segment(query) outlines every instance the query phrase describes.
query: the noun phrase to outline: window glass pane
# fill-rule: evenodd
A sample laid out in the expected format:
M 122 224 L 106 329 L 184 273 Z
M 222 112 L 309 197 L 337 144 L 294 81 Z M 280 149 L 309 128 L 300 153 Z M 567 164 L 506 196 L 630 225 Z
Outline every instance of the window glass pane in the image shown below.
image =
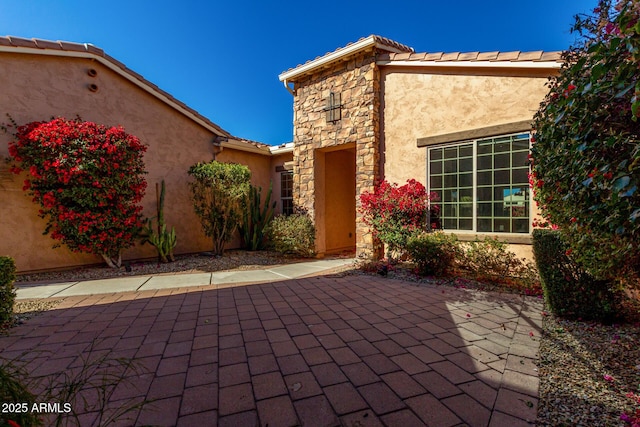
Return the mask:
M 494 217 L 509 217 L 510 215 L 509 207 L 507 206 L 502 202 L 495 202 L 494 205 L 493 213 Z
M 497 142 L 494 147 L 494 152 L 496 153 L 509 152 L 511 144 L 508 142 Z
M 511 213 L 511 217 L 514 218 L 523 218 L 528 216 L 529 203 L 523 203 L 521 204 L 515 204 L 510 207 Z
M 443 201 L 446 202 L 454 202 L 458 200 L 458 191 L 456 190 L 446 189 L 443 191 L 444 197 Z
M 530 146 L 529 141 L 529 135 L 525 134 L 523 139 L 517 139 L 512 142 L 512 150 L 515 151 L 519 151 L 521 150 L 528 151 Z
M 489 232 L 493 231 L 492 228 L 492 220 L 490 219 L 478 219 L 477 224 L 477 231 L 480 232 Z
M 510 228 L 511 220 L 507 219 L 494 219 L 494 232 L 507 232 L 507 233 L 511 231 Z
M 444 158 L 447 159 L 457 159 L 458 155 L 458 148 L 456 147 L 451 147 L 449 148 L 445 148 L 444 153 Z
M 492 215 L 492 204 L 490 203 L 478 203 L 477 215 L 481 217 L 491 217 Z
M 444 169 L 445 173 L 454 173 L 458 172 L 457 165 L 457 160 L 453 159 L 455 160 L 446 160 L 444 163 Z
M 469 189 L 461 189 L 460 192 L 460 200 L 463 202 L 472 202 L 473 200 L 473 192 L 472 188 L 467 188 Z
M 522 151 L 518 152 L 514 152 L 512 155 L 512 165 L 513 167 L 524 166 L 528 166 L 529 162 L 528 157 L 528 151 Z
M 472 230 L 473 222 L 473 220 L 471 219 L 460 219 L 459 222 L 459 229 L 462 230 Z
M 505 195 L 509 194 L 510 190 L 510 187 L 506 187 L 502 186 L 500 187 L 494 187 L 493 190 L 494 201 L 503 201 L 504 199 Z
M 442 212 L 444 217 L 450 217 L 457 216 L 457 205 L 454 203 L 443 203 Z
M 293 201 L 290 199 L 283 199 L 282 202 L 282 213 L 285 215 L 291 215 L 293 212 Z
M 510 166 L 510 154 L 508 153 L 503 153 L 505 154 L 501 154 L 495 155 L 494 160 L 494 168 L 499 169 L 505 168 L 509 168 Z
M 493 146 L 492 145 L 491 141 L 479 141 L 477 151 L 478 155 L 492 153 Z
M 479 156 L 477 162 L 477 168 L 479 171 L 482 170 L 487 170 L 492 169 L 493 165 L 493 157 L 491 156 Z
M 461 146 L 459 150 L 460 156 L 461 157 L 472 157 L 473 155 L 473 144 L 468 144 Z
M 433 176 L 433 174 L 430 178 L 430 186 L 432 191 L 436 189 L 438 189 L 442 187 L 442 182 L 443 184 L 442 177 L 443 176 Z
M 430 173 L 433 174 L 441 174 L 442 172 L 442 162 L 440 161 L 432 161 L 430 164 Z
M 493 191 L 494 190 L 490 187 L 479 187 L 477 191 L 477 196 L 479 201 L 492 201 L 493 199 L 492 195 Z
M 510 184 L 510 171 L 508 170 L 496 170 L 494 173 L 494 184 L 499 185 L 503 185 Z
M 528 178 L 529 170 L 528 168 L 517 168 L 519 169 L 514 169 L 512 172 L 512 184 L 517 184 L 526 183 L 528 182 Z
M 473 159 L 471 158 L 463 158 L 465 159 L 460 159 L 459 166 L 459 170 L 462 172 L 471 172 L 473 169 Z
M 457 175 L 445 175 L 444 178 L 444 186 L 447 187 L 457 187 Z
M 460 203 L 459 206 L 459 216 L 462 217 L 468 218 L 472 218 L 473 214 L 473 205 L 470 201 L 466 203 Z
M 491 185 L 493 184 L 492 177 L 493 179 L 492 172 L 490 171 L 487 171 L 483 172 L 478 172 L 477 175 L 478 178 L 477 183 L 479 185 Z
M 527 219 L 515 219 L 513 220 L 512 221 L 512 232 L 519 233 L 529 233 L 529 220 Z
M 473 184 L 473 174 L 471 173 L 460 174 L 460 187 L 471 187 Z
M 441 148 L 437 148 L 439 149 L 430 149 L 429 154 L 431 160 L 438 160 L 442 159 L 443 155 L 443 149 Z
M 452 230 L 456 230 L 458 229 L 457 224 L 457 219 L 455 219 L 445 218 L 443 223 L 444 229 Z

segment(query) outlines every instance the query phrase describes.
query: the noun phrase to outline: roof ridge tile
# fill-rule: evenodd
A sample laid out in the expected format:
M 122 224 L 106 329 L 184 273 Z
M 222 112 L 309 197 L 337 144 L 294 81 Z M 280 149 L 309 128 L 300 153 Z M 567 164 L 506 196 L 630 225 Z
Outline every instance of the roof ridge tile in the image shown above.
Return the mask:
M 499 61 L 511 61 L 519 59 L 520 51 L 508 51 L 506 52 L 499 52 L 497 59 Z
M 460 55 L 460 52 L 450 52 L 448 53 L 444 53 L 441 58 L 440 61 L 457 61 Z
M 62 47 L 61 47 L 59 42 L 53 41 L 34 38 L 35 39 L 32 39 L 36 45 L 36 47 L 43 49 L 53 49 L 62 50 Z
M 37 47 L 33 39 L 21 38 L 23 37 L 7 36 L 10 41 L 11 45 L 18 47 L 28 47 L 37 48 Z

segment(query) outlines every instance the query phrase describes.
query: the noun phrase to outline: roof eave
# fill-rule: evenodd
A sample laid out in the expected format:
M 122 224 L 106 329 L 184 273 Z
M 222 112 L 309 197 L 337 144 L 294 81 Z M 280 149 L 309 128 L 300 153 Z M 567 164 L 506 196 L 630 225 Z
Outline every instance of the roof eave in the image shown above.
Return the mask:
M 284 72 L 279 75 L 279 80 L 282 82 L 292 81 L 296 77 L 306 74 L 343 57 L 348 56 L 363 50 L 373 47 L 380 48 L 393 53 L 402 53 L 404 51 L 380 42 L 373 35 L 314 60 L 299 66 L 291 70 Z
M 270 145 L 269 150 L 272 155 L 284 154 L 288 153 L 293 152 L 294 148 L 294 144 L 292 141 L 288 143 L 277 146 L 271 146 Z
M 258 154 L 267 155 L 271 154 L 268 146 L 258 146 L 248 143 L 242 141 L 234 138 L 231 138 L 222 142 L 221 145 L 223 148 L 227 148 L 246 152 Z
M 552 61 L 416 61 L 394 60 L 380 60 L 375 63 L 380 66 L 401 67 L 419 67 L 442 68 L 505 68 L 528 69 L 561 69 L 562 62 Z

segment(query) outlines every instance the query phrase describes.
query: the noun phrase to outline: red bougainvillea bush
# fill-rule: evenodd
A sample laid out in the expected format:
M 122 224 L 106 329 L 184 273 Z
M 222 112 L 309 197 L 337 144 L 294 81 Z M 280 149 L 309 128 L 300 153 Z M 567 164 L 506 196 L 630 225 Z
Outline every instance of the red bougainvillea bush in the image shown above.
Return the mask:
M 136 137 L 128 134 L 120 127 L 108 127 L 90 122 L 57 118 L 47 122 L 33 122 L 17 127 L 14 140 L 9 145 L 9 152 L 15 162 L 11 171 L 18 174 L 25 170 L 28 174 L 23 188 L 41 207 L 39 214 L 48 221 L 44 233 L 59 241 L 54 247 L 64 244 L 73 251 L 100 255 L 110 267 L 120 267 L 121 252 L 134 244 L 135 236 L 141 225 L 141 202 L 146 186 L 143 157 L 146 148 Z
M 384 180 L 377 185 L 373 193 L 365 192 L 360 196 L 360 211 L 363 215 L 365 223 L 371 227 L 374 236 L 386 245 L 388 254 L 405 248 L 409 237 L 418 231 L 426 229 L 428 217 L 430 200 L 437 200 L 437 194 L 433 192 L 430 196 L 423 185 L 414 179 L 409 179 L 405 185 L 399 186 L 394 183 L 390 183 Z M 439 206 L 431 206 L 432 215 L 439 212 Z

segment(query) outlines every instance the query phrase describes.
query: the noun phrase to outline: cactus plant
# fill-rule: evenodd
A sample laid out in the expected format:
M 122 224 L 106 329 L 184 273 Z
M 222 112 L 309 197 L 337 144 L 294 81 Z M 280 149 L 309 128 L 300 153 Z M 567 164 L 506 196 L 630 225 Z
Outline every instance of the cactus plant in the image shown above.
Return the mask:
M 262 249 L 265 230 L 267 226 L 273 217 L 276 202 L 271 203 L 272 187 L 271 183 L 265 198 L 264 204 L 262 204 L 261 197 L 262 188 L 251 185 L 245 201 L 242 223 L 240 229 L 241 234 L 245 248 L 252 251 Z
M 158 185 L 156 182 L 156 189 L 157 201 L 156 205 L 157 211 L 157 216 L 153 218 L 147 218 L 145 229 L 143 233 L 143 243 L 150 243 L 156 248 L 160 261 L 164 263 L 175 261 L 173 251 L 177 243 L 175 227 L 171 227 L 171 231 L 167 231 L 167 227 L 164 218 L 165 183 L 162 179 L 160 192 L 158 189 Z M 153 227 L 153 219 L 156 218 L 156 228 Z

